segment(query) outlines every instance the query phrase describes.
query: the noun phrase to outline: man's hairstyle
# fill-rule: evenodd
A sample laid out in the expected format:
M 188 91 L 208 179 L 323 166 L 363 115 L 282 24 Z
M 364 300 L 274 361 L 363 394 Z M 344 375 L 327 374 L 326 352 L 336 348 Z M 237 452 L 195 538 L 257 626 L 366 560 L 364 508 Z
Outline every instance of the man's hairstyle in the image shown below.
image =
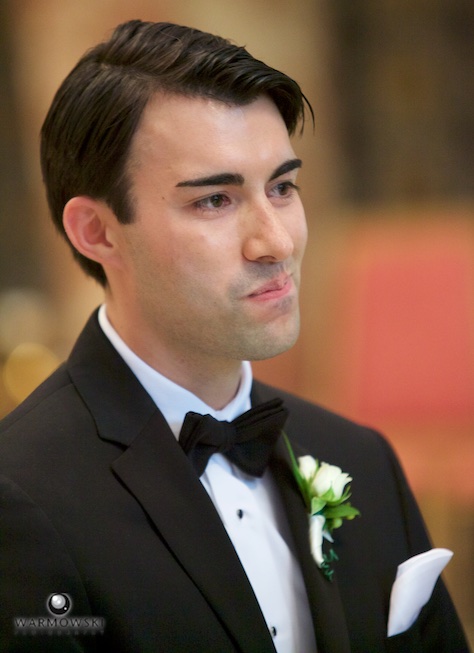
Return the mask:
M 109 40 L 94 47 L 81 58 L 57 91 L 41 131 L 41 162 L 48 202 L 55 225 L 71 246 L 75 256 L 84 270 L 104 286 L 106 279 L 102 266 L 77 252 L 66 237 L 62 220 L 64 206 L 72 197 L 84 195 L 103 201 L 113 210 L 119 222 L 130 223 L 134 217 L 127 167 L 130 144 L 144 110 L 151 97 L 160 91 L 191 97 L 211 98 L 233 105 L 247 105 L 262 95 L 270 96 L 278 109 L 291 136 L 300 122 L 303 129 L 306 106 L 312 111 L 298 84 L 289 77 L 253 57 L 243 47 L 239 47 L 224 39 L 195 29 L 168 23 L 155 23 L 133 20 L 117 27 Z

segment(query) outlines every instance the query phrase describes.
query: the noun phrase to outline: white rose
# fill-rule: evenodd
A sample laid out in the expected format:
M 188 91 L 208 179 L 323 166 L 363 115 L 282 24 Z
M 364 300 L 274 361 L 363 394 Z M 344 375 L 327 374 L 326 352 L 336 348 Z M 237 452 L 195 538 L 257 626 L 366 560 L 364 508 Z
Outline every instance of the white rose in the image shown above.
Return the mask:
M 323 562 L 322 546 L 323 538 L 323 530 L 325 522 L 325 518 L 320 514 L 310 516 L 310 544 L 313 557 L 319 567 L 320 567 Z
M 311 456 L 307 455 L 298 458 L 298 462 L 299 470 L 304 479 L 312 480 L 317 472 L 318 466 L 316 460 Z
M 326 496 L 328 501 L 334 501 L 338 500 L 342 497 L 346 484 L 353 479 L 348 474 L 343 472 L 339 467 L 322 462 L 313 481 L 312 486 L 317 495 L 321 497 Z

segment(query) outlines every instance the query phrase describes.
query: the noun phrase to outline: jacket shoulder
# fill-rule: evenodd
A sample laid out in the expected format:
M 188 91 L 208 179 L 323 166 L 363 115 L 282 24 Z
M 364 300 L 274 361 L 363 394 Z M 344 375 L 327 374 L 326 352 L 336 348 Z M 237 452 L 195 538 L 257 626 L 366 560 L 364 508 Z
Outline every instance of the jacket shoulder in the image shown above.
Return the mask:
M 355 441 L 358 445 L 365 444 L 387 445 L 386 440 L 378 431 L 371 427 L 357 423 L 342 415 L 283 390 L 255 381 L 254 390 L 257 396 L 263 401 L 277 396 L 283 399 L 284 403 L 289 410 L 289 416 L 286 427 L 290 435 L 303 446 L 313 446 L 316 438 L 321 445 L 327 437 L 332 440 L 336 439 L 339 444 L 347 443 L 349 445 Z
M 0 435 L 14 427 L 16 423 L 32 414 L 32 418 L 39 411 L 41 411 L 44 404 L 51 401 L 66 388 L 71 385 L 71 380 L 66 370 L 66 365 L 63 363 L 57 370 L 42 383 L 21 403 L 7 415 L 0 420 Z

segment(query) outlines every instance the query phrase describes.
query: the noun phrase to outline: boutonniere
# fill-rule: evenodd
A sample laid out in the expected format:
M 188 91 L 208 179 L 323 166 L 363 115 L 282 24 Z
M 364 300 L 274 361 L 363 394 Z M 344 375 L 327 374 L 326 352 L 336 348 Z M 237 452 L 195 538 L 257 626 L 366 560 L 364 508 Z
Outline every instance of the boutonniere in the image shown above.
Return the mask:
M 283 434 L 290 456 L 293 472 L 302 495 L 309 515 L 310 525 L 309 530 L 312 555 L 319 567 L 327 578 L 331 581 L 334 572 L 330 564 L 339 558 L 332 547 L 327 554 L 322 552 L 323 538 L 333 543 L 332 533 L 335 529 L 340 527 L 345 519 L 351 520 L 360 514 L 359 510 L 352 506 L 348 500 L 351 495 L 349 482 L 353 480 L 349 475 L 336 466 L 321 462 L 308 455 L 296 459 L 287 435 Z

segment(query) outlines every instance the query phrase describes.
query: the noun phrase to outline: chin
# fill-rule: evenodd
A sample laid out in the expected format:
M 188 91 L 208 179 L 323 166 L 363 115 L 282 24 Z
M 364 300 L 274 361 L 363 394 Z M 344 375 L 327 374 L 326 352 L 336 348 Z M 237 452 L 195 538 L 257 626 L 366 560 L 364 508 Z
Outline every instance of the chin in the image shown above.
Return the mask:
M 291 315 L 280 316 L 280 318 L 258 324 L 251 324 L 247 323 L 234 330 L 234 336 L 230 342 L 228 332 L 226 337 L 227 341 L 226 346 L 227 354 L 237 360 L 260 361 L 272 358 L 289 350 L 297 341 L 299 334 L 299 311 L 293 311 Z
M 284 353 L 293 347 L 297 340 L 299 335 L 299 328 L 294 328 L 292 332 L 285 335 L 268 333 L 265 338 L 260 337 L 258 343 L 255 339 L 254 346 L 247 356 L 243 358 L 246 360 L 253 361 L 260 361 L 269 359 Z

